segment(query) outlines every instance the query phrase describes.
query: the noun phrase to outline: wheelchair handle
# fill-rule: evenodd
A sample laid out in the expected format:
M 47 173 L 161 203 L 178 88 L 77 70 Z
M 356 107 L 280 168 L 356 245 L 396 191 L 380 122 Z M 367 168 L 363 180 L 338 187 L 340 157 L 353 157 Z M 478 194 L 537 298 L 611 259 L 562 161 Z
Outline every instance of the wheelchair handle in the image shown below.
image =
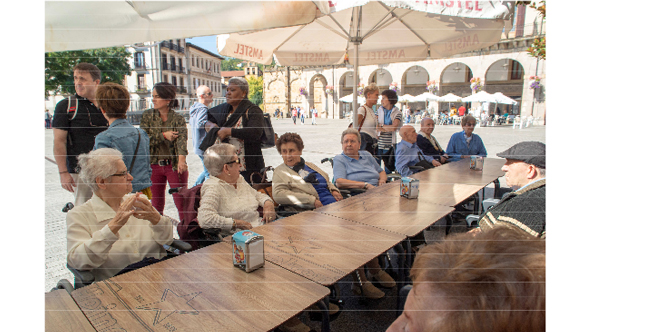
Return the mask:
M 177 187 L 175 188 L 170 188 L 168 191 L 169 195 L 170 194 L 178 193 L 182 188 L 183 190 L 183 187 Z

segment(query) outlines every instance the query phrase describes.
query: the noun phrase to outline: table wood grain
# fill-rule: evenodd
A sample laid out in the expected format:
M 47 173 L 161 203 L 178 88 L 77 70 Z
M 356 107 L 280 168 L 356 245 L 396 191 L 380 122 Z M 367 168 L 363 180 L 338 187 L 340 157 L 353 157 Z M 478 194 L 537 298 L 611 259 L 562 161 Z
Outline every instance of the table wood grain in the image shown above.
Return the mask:
M 396 185 L 389 184 L 370 190 L 362 195 L 355 196 L 333 204 L 320 208 L 314 211 L 350 220 L 407 236 L 411 238 L 454 210 L 450 205 L 433 203 L 428 200 L 408 199 L 400 196 L 400 182 Z M 440 200 L 443 204 L 446 201 Z
M 251 229 L 255 232 L 264 236 L 265 250 L 265 259 L 274 263 L 322 285 L 329 286 L 333 284 L 405 239 L 405 236 L 348 220 L 320 213 L 307 211 L 261 226 Z
M 45 294 L 45 331 L 50 332 L 66 332 L 70 331 L 89 332 L 97 332 L 95 330 L 74 300 L 66 290 L 60 289 Z
M 328 289 L 269 262 L 264 267 L 249 273 L 233 266 L 231 244 L 219 243 L 78 289 L 71 294 L 97 330 L 108 329 L 134 331 L 270 331 L 331 293 Z

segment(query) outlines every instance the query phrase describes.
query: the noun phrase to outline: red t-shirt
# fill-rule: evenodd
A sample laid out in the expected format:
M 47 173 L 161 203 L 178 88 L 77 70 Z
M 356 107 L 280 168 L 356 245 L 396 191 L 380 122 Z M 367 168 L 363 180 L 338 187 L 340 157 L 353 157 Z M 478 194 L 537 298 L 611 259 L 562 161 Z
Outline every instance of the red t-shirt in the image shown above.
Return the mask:
M 465 113 L 465 108 L 464 106 L 460 106 L 458 110 L 458 116 L 463 116 Z

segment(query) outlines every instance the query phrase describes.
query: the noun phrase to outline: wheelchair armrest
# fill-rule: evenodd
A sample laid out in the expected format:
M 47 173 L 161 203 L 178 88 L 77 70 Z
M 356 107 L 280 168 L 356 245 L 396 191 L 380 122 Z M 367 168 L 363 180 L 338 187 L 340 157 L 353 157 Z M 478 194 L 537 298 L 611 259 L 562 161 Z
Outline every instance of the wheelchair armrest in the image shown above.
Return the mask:
M 192 247 L 190 244 L 184 241 L 176 239 L 174 239 L 172 243 L 169 245 L 172 247 L 186 252 L 191 251 Z
M 76 289 L 89 285 L 93 283 L 95 279 L 94 275 L 89 271 L 82 270 L 78 270 L 69 266 L 69 264 L 68 263 L 67 268 L 71 271 L 75 278 L 74 287 Z
M 490 198 L 483 200 L 482 204 L 484 211 L 486 211 L 493 207 L 495 205 L 499 203 L 500 199 L 493 198 Z
M 468 225 L 469 228 L 471 225 L 479 220 L 479 216 L 477 215 L 471 214 L 467 216 L 466 217 L 466 221 Z
M 53 291 L 59 289 L 64 289 L 69 293 L 67 294 L 71 294 L 71 292 L 75 290 L 72 284 L 66 279 L 61 279 L 59 281 L 54 289 L 51 290 Z

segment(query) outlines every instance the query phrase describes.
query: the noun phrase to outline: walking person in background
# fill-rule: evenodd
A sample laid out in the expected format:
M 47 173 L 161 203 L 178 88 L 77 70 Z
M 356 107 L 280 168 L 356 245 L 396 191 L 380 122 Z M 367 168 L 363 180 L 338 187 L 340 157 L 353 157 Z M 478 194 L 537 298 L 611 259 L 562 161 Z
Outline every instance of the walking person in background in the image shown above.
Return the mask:
M 202 85 L 197 88 L 196 93 L 198 97 L 198 101 L 192 105 L 189 112 L 190 114 L 190 125 L 192 132 L 192 140 L 195 154 L 196 153 L 203 163 L 204 170 L 198 177 L 194 185 L 202 184 L 209 175 L 208 171 L 204 165 L 203 152 L 199 147 L 206 134 L 205 125 L 207 122 L 207 116 L 208 110 L 207 105 L 211 104 L 213 100 L 213 94 L 210 88 L 206 85 Z
M 292 113 L 292 119 L 295 126 L 296 124 L 297 116 L 298 114 L 296 108 L 293 107 L 291 111 Z
M 151 202 L 159 213 L 163 214 L 165 203 L 167 181 L 171 188 L 187 186 L 188 178 L 188 166 L 186 160 L 187 152 L 187 127 L 184 117 L 173 110 L 180 104 L 176 98 L 176 87 L 166 82 L 161 82 L 154 85 L 152 92 L 153 109 L 149 109 L 143 112 L 140 127 L 148 134 L 150 141 L 150 160 L 152 172 L 151 179 L 152 183 L 151 190 L 153 196 Z M 182 211 L 182 197 L 176 192 L 173 197 L 177 210 Z
M 298 110 L 300 118 L 301 124 L 304 125 L 305 116 L 306 110 L 305 110 L 298 106 Z
M 51 122 L 52 116 L 48 109 L 45 109 L 45 128 L 47 129 L 51 129 Z
M 312 119 L 311 124 L 314 125 L 316 124 L 316 119 L 318 112 L 316 108 L 314 106 L 311 110 L 311 117 Z

